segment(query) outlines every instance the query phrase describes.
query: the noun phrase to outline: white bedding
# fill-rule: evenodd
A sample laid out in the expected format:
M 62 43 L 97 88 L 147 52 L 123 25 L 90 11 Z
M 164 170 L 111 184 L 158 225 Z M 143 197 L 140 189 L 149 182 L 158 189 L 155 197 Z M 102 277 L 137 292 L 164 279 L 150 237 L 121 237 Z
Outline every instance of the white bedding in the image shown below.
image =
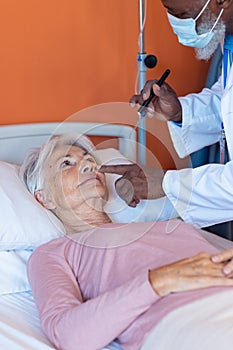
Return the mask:
M 8 350 L 41 350 L 54 349 L 54 348 L 43 334 L 41 328 L 36 308 L 31 292 L 30 291 L 22 293 L 17 293 L 1 295 L 0 298 L 0 341 L 1 349 Z
M 0 297 L 0 349 L 5 350 L 53 350 L 55 349 L 41 330 L 40 323 L 36 307 L 33 298 L 32 294 L 29 290 L 28 292 L 15 293 L 2 295 Z M 121 349 L 116 343 L 113 343 L 101 350 L 116 350 Z
M 217 294 L 202 300 L 194 302 L 176 310 L 166 316 L 155 328 L 149 335 L 141 350 L 205 350 L 209 349 L 214 350 L 233 350 L 233 302 L 229 304 L 229 300 L 233 300 L 233 290 L 232 290 Z

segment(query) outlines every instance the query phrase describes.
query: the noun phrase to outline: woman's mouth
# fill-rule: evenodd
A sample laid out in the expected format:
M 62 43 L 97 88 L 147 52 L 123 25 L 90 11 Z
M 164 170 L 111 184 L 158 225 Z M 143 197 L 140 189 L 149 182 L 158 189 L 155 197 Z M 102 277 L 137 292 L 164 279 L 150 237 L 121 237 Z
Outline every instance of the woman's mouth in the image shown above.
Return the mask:
M 100 182 L 101 182 L 101 180 L 99 176 L 97 175 L 93 176 L 92 176 L 86 179 L 84 179 L 81 183 L 80 182 L 78 186 L 81 186 L 89 182 L 96 181 L 96 180 Z

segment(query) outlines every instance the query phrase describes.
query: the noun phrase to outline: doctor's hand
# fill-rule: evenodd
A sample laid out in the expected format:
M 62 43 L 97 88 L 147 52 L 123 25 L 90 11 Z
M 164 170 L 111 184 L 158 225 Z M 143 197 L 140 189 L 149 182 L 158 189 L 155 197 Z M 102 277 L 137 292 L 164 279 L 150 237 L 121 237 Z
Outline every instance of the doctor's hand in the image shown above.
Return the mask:
M 155 96 L 150 103 L 147 108 L 147 115 L 158 119 L 164 121 L 169 121 L 182 122 L 182 110 L 180 102 L 174 90 L 167 83 L 163 83 L 161 87 L 156 84 L 156 80 L 150 80 L 146 82 L 146 83 L 143 89 L 139 95 L 133 95 L 130 100 L 130 104 L 133 108 L 137 104 L 141 105 L 145 100 L 149 98 L 151 89 L 153 89 Z
M 225 263 L 224 267 L 223 268 L 223 273 L 228 276 L 233 276 L 233 248 L 232 248 L 216 255 L 212 256 L 212 261 L 217 264 L 220 263 Z
M 163 170 L 150 167 L 140 167 L 136 164 L 132 164 L 128 165 L 123 164 L 121 165 L 103 165 L 99 170 L 100 172 L 105 173 L 109 173 L 123 175 L 118 179 L 116 180 L 115 185 L 116 191 L 121 198 L 131 207 L 136 207 L 141 199 L 154 199 L 163 197 L 165 194 L 162 187 L 162 183 L 165 172 Z

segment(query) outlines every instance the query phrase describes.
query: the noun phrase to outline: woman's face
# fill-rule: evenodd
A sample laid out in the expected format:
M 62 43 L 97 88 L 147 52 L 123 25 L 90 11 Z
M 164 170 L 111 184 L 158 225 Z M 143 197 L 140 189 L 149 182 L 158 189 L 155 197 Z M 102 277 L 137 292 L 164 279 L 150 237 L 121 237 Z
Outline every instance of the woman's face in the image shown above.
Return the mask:
M 90 204 L 92 199 L 107 199 L 108 192 L 106 184 L 105 175 L 98 172 L 97 164 L 94 158 L 85 150 L 78 146 L 71 146 L 63 145 L 55 148 L 51 156 L 47 159 L 45 176 L 46 182 L 44 191 L 51 194 L 50 196 L 57 207 L 64 208 L 68 208 L 74 210 L 81 210 L 81 206 L 89 200 Z

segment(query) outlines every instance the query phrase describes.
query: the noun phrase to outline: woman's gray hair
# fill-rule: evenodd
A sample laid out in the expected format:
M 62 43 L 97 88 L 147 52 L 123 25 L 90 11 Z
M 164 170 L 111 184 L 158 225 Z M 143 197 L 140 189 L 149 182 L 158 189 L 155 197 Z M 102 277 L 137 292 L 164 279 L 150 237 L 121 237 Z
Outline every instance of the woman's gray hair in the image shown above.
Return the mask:
M 46 143 L 39 148 L 34 149 L 25 159 L 22 164 L 20 168 L 20 176 L 23 181 L 26 185 L 29 191 L 34 194 L 36 190 L 44 189 L 45 173 L 45 167 L 46 161 L 50 156 L 55 148 L 62 145 L 67 146 L 77 145 L 86 150 L 87 152 L 92 154 L 95 150 L 95 148 L 91 141 L 85 136 L 77 133 L 68 134 L 56 135 L 52 136 Z

